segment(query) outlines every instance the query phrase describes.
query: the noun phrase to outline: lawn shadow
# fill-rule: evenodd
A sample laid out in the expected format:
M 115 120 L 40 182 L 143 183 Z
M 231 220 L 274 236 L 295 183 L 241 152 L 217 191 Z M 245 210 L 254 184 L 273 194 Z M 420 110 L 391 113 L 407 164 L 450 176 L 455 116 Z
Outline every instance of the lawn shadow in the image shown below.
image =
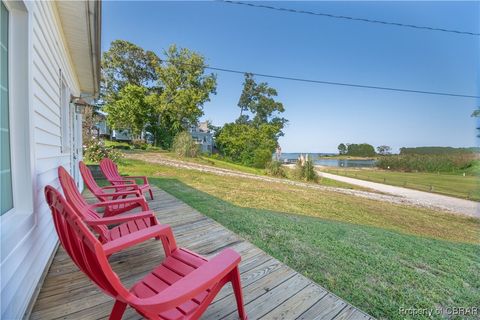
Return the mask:
M 396 316 L 400 307 L 414 307 L 420 305 L 434 308 L 438 306 L 474 306 L 476 301 L 480 301 L 480 282 L 477 275 L 480 274 L 480 246 L 426 238 L 373 227 L 289 213 L 260 209 L 241 207 L 194 188 L 177 179 L 153 177 L 149 181 L 186 203 L 203 214 L 215 220 L 268 253 L 324 287 L 376 317 L 394 319 L 404 318 Z

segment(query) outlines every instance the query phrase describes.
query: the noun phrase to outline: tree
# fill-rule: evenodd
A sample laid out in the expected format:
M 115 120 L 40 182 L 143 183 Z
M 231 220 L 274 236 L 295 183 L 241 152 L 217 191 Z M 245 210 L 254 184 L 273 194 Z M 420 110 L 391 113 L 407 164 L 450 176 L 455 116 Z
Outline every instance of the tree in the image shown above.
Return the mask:
M 152 91 L 159 88 L 154 86 L 157 79 L 156 69 L 160 66 L 160 60 L 154 52 L 150 51 L 146 51 L 140 47 L 130 42 L 123 40 L 116 40 L 111 43 L 110 49 L 102 54 L 102 70 L 100 100 L 104 103 L 111 103 L 117 99 L 119 93 L 126 85 L 130 84 L 147 88 Z
M 476 107 L 478 108 L 472 112 L 471 117 L 473 117 L 480 118 L 480 107 Z M 480 132 L 480 127 L 479 128 L 478 125 L 476 129 Z M 477 137 L 480 138 L 480 133 L 479 133 L 478 132 Z
M 114 129 L 130 129 L 133 135 L 139 136 L 146 126 L 150 124 L 154 119 L 156 114 L 154 108 L 147 100 L 147 89 L 144 87 L 131 84 L 127 84 L 117 95 L 116 100 L 109 102 L 105 105 L 104 110 L 108 113 L 107 122 L 110 127 Z
M 161 86 L 161 93 L 152 95 L 148 100 L 155 108 L 159 115 L 158 123 L 159 127 L 160 142 L 163 148 L 170 148 L 172 144 L 173 139 L 179 132 L 187 130 L 191 125 L 195 125 L 203 114 L 203 107 L 204 103 L 210 100 L 210 94 L 216 94 L 216 76 L 213 74 L 205 74 L 205 66 L 204 57 L 199 54 L 184 48 L 179 49 L 173 44 L 165 53 L 166 57 L 164 66 L 158 66 L 156 69 L 158 80 L 158 85 Z
M 241 163 L 248 166 L 263 167 L 272 160 L 272 155 L 278 145 L 278 138 L 283 135 L 283 129 L 288 120 L 279 116 L 285 110 L 282 103 L 275 101 L 274 97 L 277 96 L 277 92 L 266 83 L 257 84 L 254 80 L 252 74 L 245 74 L 245 80 L 243 84 L 243 89 L 238 104 L 241 110 L 239 118 L 235 122 L 226 124 L 216 133 L 216 144 L 221 154 L 233 161 Z
M 381 155 L 386 155 L 391 154 L 391 147 L 386 145 L 382 145 L 377 147 L 377 153 Z
M 347 147 L 347 155 L 351 156 L 366 157 L 371 157 L 375 156 L 375 150 L 373 146 L 369 144 L 364 143 L 362 144 L 348 144 Z
M 340 143 L 338 146 L 338 150 L 340 155 L 345 155 L 347 152 L 347 147 L 344 143 Z
M 252 74 L 246 72 L 242 92 L 238 104 L 241 110 L 239 119 L 236 121 L 239 123 L 249 123 L 250 121 L 248 115 L 244 115 L 244 111 L 249 111 L 253 116 L 251 123 L 255 126 L 259 126 L 266 123 L 278 123 L 282 128 L 286 122 L 286 119 L 277 116 L 285 111 L 282 102 L 275 101 L 274 97 L 278 95 L 276 90 L 273 88 L 268 86 L 268 83 L 264 82 L 257 84 L 254 79 Z

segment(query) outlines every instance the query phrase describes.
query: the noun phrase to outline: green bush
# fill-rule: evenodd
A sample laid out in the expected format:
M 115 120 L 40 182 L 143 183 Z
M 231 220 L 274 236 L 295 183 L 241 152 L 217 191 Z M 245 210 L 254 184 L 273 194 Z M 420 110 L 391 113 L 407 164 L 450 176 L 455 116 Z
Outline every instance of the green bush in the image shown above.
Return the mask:
M 265 168 L 266 164 L 271 161 L 272 155 L 277 145 L 277 138 L 275 135 L 277 129 L 274 125 L 268 124 L 263 124 L 258 127 L 246 124 L 232 123 L 225 125 L 218 133 L 216 140 L 216 144 L 221 154 L 227 159 L 233 162 L 239 163 L 246 166 L 261 168 Z
M 296 161 L 295 166 L 292 172 L 293 178 L 299 180 L 303 180 L 304 172 L 304 167 L 301 161 L 299 160 Z
M 188 132 L 185 131 L 178 133 L 175 137 L 173 141 L 173 149 L 174 153 L 181 157 L 197 157 L 200 152 L 199 146 L 194 142 L 191 136 Z
M 132 145 L 134 149 L 138 149 L 145 150 L 147 149 L 149 145 L 143 140 L 137 139 L 139 140 L 132 140 Z
M 272 157 L 272 153 L 270 150 L 266 149 L 257 149 L 253 151 L 252 165 L 253 167 L 258 168 L 265 168 L 267 164 L 271 161 Z
M 294 179 L 306 181 L 311 182 L 318 182 L 319 178 L 319 177 L 315 169 L 313 160 L 309 159 L 305 160 L 303 164 L 300 160 L 296 162 L 295 167 L 293 171 L 293 175 Z
M 84 147 L 84 155 L 86 160 L 93 163 L 99 163 L 102 159 L 106 158 L 110 158 L 113 162 L 118 162 L 123 156 L 119 151 L 115 150 L 111 147 L 106 147 L 102 140 L 97 140 L 93 139 L 87 143 Z
M 393 155 L 381 157 L 377 162 L 378 168 L 409 172 L 413 171 L 426 172 L 453 172 L 461 170 L 466 170 L 474 166 L 476 161 L 477 156 L 474 154 L 409 154 L 405 155 Z
M 306 181 L 317 182 L 319 177 L 315 169 L 313 160 L 309 159 L 305 161 L 304 166 L 303 175 L 303 179 Z
M 268 162 L 266 166 L 266 174 L 271 176 L 278 177 L 282 177 L 280 178 L 286 177 L 286 174 L 281 162 L 279 161 L 274 160 L 269 162 Z

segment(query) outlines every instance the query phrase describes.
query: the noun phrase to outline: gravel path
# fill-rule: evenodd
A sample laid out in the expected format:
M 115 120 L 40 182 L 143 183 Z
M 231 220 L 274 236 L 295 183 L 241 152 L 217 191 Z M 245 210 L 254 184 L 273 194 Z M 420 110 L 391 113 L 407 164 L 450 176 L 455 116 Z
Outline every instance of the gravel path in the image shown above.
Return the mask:
M 322 176 L 331 179 L 363 187 L 401 197 L 412 203 L 416 203 L 423 206 L 433 207 L 452 212 L 463 214 L 468 216 L 480 218 L 479 202 L 452 197 L 438 194 L 421 191 L 378 183 L 352 178 L 332 174 L 319 171 L 317 172 Z
M 475 209 L 477 203 L 470 201 L 476 205 L 468 210 L 463 210 L 463 207 L 459 205 L 455 206 L 450 205 L 446 205 L 442 202 L 429 200 L 430 198 L 421 199 L 420 197 L 410 197 L 392 192 L 380 190 L 375 187 L 365 186 L 367 188 L 388 194 L 335 187 L 325 186 L 309 183 L 258 175 L 227 169 L 219 168 L 211 166 L 193 163 L 170 158 L 158 153 L 138 153 L 134 154 L 126 154 L 127 158 L 135 159 L 157 164 L 185 169 L 193 170 L 210 173 L 223 176 L 229 176 L 245 178 L 262 181 L 279 183 L 319 190 L 334 192 L 376 200 L 399 204 L 409 205 L 445 211 L 458 214 L 463 214 L 480 217 Z M 444 196 L 439 196 L 447 199 L 443 201 L 448 204 L 448 200 L 457 201 L 455 200 L 468 201 Z M 407 189 L 406 190 L 424 194 L 437 196 L 433 194 Z M 335 176 L 334 180 L 338 180 L 345 177 Z M 381 186 L 390 187 L 390 186 L 378 184 Z M 320 173 L 326 177 L 326 173 Z M 361 183 L 366 181 L 358 180 Z M 356 183 L 347 182 L 352 184 Z

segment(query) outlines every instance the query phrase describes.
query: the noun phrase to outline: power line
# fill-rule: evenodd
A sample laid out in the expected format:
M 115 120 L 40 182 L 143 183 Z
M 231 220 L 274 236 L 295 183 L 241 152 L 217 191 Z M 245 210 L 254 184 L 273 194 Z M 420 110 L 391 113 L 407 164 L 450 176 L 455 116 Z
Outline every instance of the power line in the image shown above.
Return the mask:
M 356 21 L 379 24 L 388 25 L 418 29 L 451 33 L 474 36 L 480 36 L 480 33 L 450 29 L 440 28 L 425 26 L 386 21 L 365 18 L 361 18 L 348 16 L 338 15 L 327 13 L 317 12 L 279 7 L 247 2 L 227 0 L 217 0 L 217 1 L 230 4 L 247 6 L 256 8 L 260 8 L 293 13 L 301 14 L 305 14 L 324 17 L 331 18 L 349 20 Z
M 225 72 L 239 74 L 243 74 L 248 73 L 259 77 L 263 77 L 277 79 L 301 82 L 313 83 L 320 84 L 340 86 L 362 88 L 367 89 L 371 89 L 392 91 L 408 93 L 412 93 L 433 95 L 446 96 L 468 98 L 480 98 L 480 96 L 460 94 L 444 92 L 430 91 L 400 88 L 367 85 L 361 84 L 329 81 L 323 80 L 319 80 L 300 78 L 287 76 L 283 76 L 259 73 L 224 68 L 214 67 L 207 65 L 203 68 L 212 70 Z M 199 65 L 178 62 L 176 61 L 170 63 L 176 63 L 184 65 L 197 66 Z M 161 60 L 160 59 L 161 64 L 169 61 Z

